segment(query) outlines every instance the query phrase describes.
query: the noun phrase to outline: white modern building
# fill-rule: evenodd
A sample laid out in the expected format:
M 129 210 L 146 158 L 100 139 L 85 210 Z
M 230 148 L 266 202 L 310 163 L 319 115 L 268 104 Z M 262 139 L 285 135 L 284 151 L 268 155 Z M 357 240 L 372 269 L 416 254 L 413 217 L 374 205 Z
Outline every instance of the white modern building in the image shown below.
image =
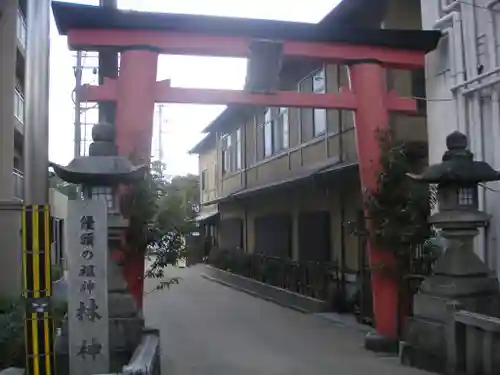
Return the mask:
M 476 160 L 483 160 L 491 164 L 496 170 L 500 170 L 500 104 L 499 100 L 500 80 L 499 44 L 500 18 L 500 0 L 421 0 L 422 18 L 423 29 L 439 29 L 445 34 L 437 50 L 428 55 L 426 65 L 426 79 L 429 149 L 429 163 L 439 162 L 445 150 L 445 138 L 452 131 L 458 130 L 469 136 L 470 148 L 475 155 Z M 500 256 L 498 252 L 500 244 L 500 183 L 489 183 L 486 188 L 480 186 L 479 197 L 480 208 L 493 215 L 490 226 L 480 233 L 475 245 L 476 253 L 500 276 Z

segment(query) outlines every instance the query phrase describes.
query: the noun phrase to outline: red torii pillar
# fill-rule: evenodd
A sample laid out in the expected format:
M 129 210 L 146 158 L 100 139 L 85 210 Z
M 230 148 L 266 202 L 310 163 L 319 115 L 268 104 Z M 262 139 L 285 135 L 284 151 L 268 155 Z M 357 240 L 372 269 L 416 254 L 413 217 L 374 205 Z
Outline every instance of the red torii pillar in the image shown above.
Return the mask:
M 117 81 L 116 104 L 116 127 L 116 142 L 120 155 L 129 157 L 134 164 L 148 163 L 151 157 L 152 128 L 154 117 L 154 109 L 156 98 L 156 81 L 159 52 L 148 48 L 125 51 L 121 53 L 120 68 L 120 75 Z M 123 273 L 131 294 L 134 298 L 138 307 L 142 308 L 143 303 L 145 260 L 144 254 L 133 251 L 136 249 L 119 254 L 123 257 Z
M 356 137 L 359 162 L 359 170 L 362 187 L 368 190 L 377 189 L 376 176 L 381 167 L 379 162 L 380 152 L 377 137 L 377 129 L 387 129 L 389 125 L 389 110 L 411 112 L 417 110 L 415 101 L 398 97 L 394 92 L 388 93 L 386 89 L 384 63 L 375 59 L 350 61 L 351 90 L 345 90 L 339 94 L 314 94 L 281 92 L 274 95 L 241 93 L 237 91 L 170 88 L 169 82 L 156 82 L 156 74 L 159 51 L 149 47 L 130 47 L 122 52 L 120 74 L 118 80 L 107 80 L 102 86 L 85 88 L 82 93 L 89 101 L 117 100 L 116 137 L 120 154 L 129 157 L 134 154 L 135 162 L 149 161 L 150 155 L 154 103 L 162 101 L 172 102 L 218 104 L 234 102 L 274 106 L 293 106 L 300 102 L 300 106 L 311 107 L 343 108 L 355 111 Z M 395 280 L 385 275 L 373 271 L 372 280 L 373 305 L 377 332 L 385 337 L 394 341 L 397 337 L 398 305 L 398 286 Z M 142 306 L 144 258 L 137 254 L 136 258 L 125 262 L 125 276 L 138 305 Z M 369 243 L 370 264 L 394 263 L 393 255 L 387 250 L 378 248 Z M 423 65 L 423 51 L 419 61 L 413 61 L 411 66 Z M 410 52 L 407 56 L 416 56 L 415 52 Z M 402 66 L 410 66 L 409 62 L 403 62 Z M 401 51 L 394 51 L 395 54 L 404 55 Z
M 356 141 L 359 163 L 359 172 L 362 188 L 374 192 L 377 188 L 377 176 L 381 169 L 380 160 L 381 152 L 377 136 L 379 130 L 389 130 L 389 113 L 386 98 L 386 81 L 385 68 L 376 60 L 365 60 L 350 65 L 350 75 L 353 89 L 356 96 L 358 105 L 355 116 Z M 399 315 L 398 286 L 396 280 L 380 272 L 371 272 L 371 280 L 374 313 L 377 332 L 392 341 L 397 339 Z M 370 266 L 381 264 L 393 265 L 395 261 L 394 255 L 386 249 L 378 248 L 369 240 L 367 242 Z
M 116 83 L 117 87 L 115 99 L 117 103 L 116 116 L 116 137 L 116 141 L 120 155 L 131 157 L 134 164 L 148 163 L 151 157 L 152 128 L 154 117 L 154 107 L 156 100 L 157 68 L 160 51 L 149 47 L 125 50 L 121 54 L 119 78 Z

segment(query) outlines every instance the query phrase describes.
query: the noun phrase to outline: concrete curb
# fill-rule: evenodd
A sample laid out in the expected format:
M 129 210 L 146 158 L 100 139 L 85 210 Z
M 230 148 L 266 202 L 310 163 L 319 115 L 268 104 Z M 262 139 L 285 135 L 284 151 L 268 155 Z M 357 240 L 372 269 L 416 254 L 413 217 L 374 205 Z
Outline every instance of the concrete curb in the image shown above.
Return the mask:
M 239 287 L 235 285 L 218 279 L 205 274 L 200 275 L 205 279 L 234 289 L 248 294 L 253 296 L 279 305 L 305 314 L 311 314 L 311 312 L 294 305 L 287 305 L 277 300 L 270 297 L 265 296 L 253 291 Z
M 357 323 L 345 318 L 340 314 L 325 312 L 327 304 L 323 301 L 316 300 L 303 296 L 298 295 L 303 299 L 317 301 L 324 305 L 319 311 L 316 309 L 310 309 L 278 299 L 243 286 L 239 285 L 231 281 L 242 279 L 246 282 L 256 284 L 260 286 L 265 285 L 266 288 L 270 288 L 279 293 L 297 295 L 297 294 L 244 277 L 206 265 L 205 267 L 208 273 L 202 273 L 201 275 L 204 279 L 226 286 L 253 296 L 305 314 L 312 314 L 341 328 L 345 328 L 355 330 L 359 332 L 367 334 L 376 332 L 374 328 Z
M 279 288 L 221 270 L 215 268 L 210 266 L 206 266 L 206 272 L 202 274 L 202 278 L 233 288 L 251 295 L 300 312 L 312 314 L 326 312 L 327 302 L 305 296 Z
M 352 329 L 365 334 L 375 333 L 377 331 L 373 327 L 356 322 L 348 321 L 351 319 L 345 319 L 341 314 L 331 313 L 319 313 L 315 315 L 331 323 L 340 327 L 345 328 Z

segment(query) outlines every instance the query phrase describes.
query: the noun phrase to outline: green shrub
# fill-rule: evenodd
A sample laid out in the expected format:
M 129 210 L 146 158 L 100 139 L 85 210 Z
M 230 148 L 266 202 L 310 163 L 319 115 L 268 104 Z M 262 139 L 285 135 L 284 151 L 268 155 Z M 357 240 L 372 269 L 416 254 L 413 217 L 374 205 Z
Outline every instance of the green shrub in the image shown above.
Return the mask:
M 12 300 L 2 299 L 0 302 L 0 368 L 17 367 L 24 367 L 25 359 L 24 332 L 24 307 L 21 300 L 16 301 Z
M 251 276 L 251 274 L 252 260 L 250 255 L 243 253 L 239 252 L 241 253 L 236 253 L 234 254 L 233 263 L 233 272 L 243 276 Z
M 209 257 L 209 263 L 216 267 L 221 269 L 224 270 L 228 270 L 231 266 L 231 256 L 229 252 L 225 250 L 224 250 L 215 249 L 210 252 Z
M 25 303 L 23 299 L 18 299 L 0 298 L 0 369 L 11 367 L 25 367 L 25 351 L 24 328 L 25 324 L 24 317 L 24 309 Z M 53 313 L 54 323 L 56 327 L 60 327 L 63 319 L 67 312 L 67 303 L 53 303 Z
M 51 277 L 53 282 L 61 279 L 63 275 L 63 271 L 62 267 L 56 265 L 52 265 L 51 270 Z

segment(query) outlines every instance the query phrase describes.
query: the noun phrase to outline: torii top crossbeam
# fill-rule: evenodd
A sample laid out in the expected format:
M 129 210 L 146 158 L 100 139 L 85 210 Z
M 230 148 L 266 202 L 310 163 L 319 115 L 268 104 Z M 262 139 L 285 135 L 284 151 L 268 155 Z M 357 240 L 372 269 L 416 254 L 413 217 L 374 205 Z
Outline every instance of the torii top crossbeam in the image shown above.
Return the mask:
M 180 54 L 237 57 L 248 57 L 250 41 L 261 39 L 282 41 L 284 45 L 284 56 L 290 58 L 305 58 L 320 59 L 331 62 L 342 62 L 359 59 L 377 59 L 388 67 L 407 69 L 417 68 L 423 66 L 423 53 L 434 49 L 440 37 L 440 33 L 435 31 L 372 29 L 361 29 L 334 25 L 302 23 L 196 15 L 172 14 L 127 11 L 54 1 L 53 8 L 57 26 L 60 33 L 68 36 L 68 43 L 72 49 L 97 50 L 104 47 L 113 47 L 122 48 L 140 45 L 154 46 L 166 54 Z

